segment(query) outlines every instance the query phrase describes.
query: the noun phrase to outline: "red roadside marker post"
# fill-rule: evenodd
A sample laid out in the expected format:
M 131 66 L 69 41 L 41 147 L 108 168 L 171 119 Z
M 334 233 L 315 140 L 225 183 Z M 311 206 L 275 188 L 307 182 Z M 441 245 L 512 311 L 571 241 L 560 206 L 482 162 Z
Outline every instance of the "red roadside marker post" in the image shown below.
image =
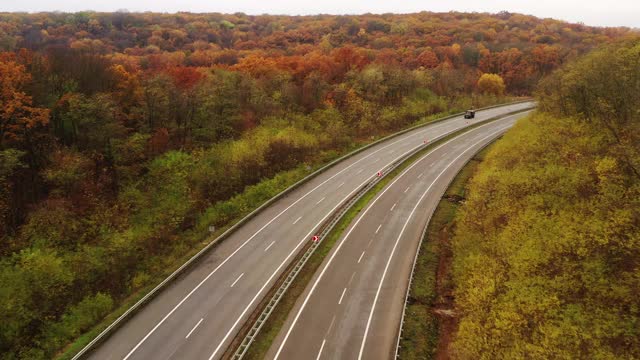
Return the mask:
M 382 175 L 382 171 L 378 171 L 377 174 L 378 177 L 381 177 Z
M 319 240 L 319 236 L 315 235 L 312 237 L 312 241 L 314 242 L 318 242 Z

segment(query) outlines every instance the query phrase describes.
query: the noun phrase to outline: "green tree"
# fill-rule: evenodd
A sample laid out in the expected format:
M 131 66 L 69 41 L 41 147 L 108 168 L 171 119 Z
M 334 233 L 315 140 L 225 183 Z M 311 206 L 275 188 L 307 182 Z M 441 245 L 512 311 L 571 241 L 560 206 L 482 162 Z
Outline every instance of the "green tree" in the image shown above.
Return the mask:
M 170 78 L 165 74 L 159 74 L 147 80 L 144 85 L 145 112 L 148 129 L 153 130 L 160 128 L 171 128 L 172 125 L 170 117 L 171 95 L 170 90 L 173 86 Z
M 640 141 L 640 116 L 638 110 L 640 99 L 640 74 L 637 70 L 640 66 L 640 41 L 629 41 L 625 46 L 613 45 L 594 52 L 579 61 L 573 63 L 542 82 L 537 92 L 542 109 L 560 116 L 574 116 L 599 124 L 616 139 L 615 147 L 625 164 L 631 168 L 636 175 L 640 178 L 640 149 L 637 145 Z
M 112 140 L 123 137 L 127 129 L 118 119 L 118 108 L 109 94 L 96 94 L 90 97 L 80 94 L 67 94 L 59 104 L 54 115 L 54 128 L 57 134 L 65 143 L 77 145 L 80 149 L 112 156 Z
M 11 232 L 16 221 L 17 214 L 14 204 L 14 189 L 15 173 L 20 169 L 26 166 L 19 160 L 25 153 L 15 149 L 0 150 L 0 239 L 2 239 Z M 3 244 L 0 253 L 4 252 L 4 242 Z
M 206 75 L 198 89 L 197 96 L 199 100 L 195 114 L 193 135 L 198 143 L 205 143 L 231 139 L 238 136 L 241 128 L 241 110 L 242 102 L 241 86 L 242 80 L 240 74 L 224 71 L 217 71 L 214 73 Z

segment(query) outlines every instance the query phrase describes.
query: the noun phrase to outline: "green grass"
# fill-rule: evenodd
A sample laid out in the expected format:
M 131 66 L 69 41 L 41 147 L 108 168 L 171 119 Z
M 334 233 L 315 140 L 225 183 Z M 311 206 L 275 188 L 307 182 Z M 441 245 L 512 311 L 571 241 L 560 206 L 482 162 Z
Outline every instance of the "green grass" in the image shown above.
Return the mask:
M 245 209 L 225 226 L 219 228 L 212 234 L 206 233 L 194 234 L 193 232 L 187 235 L 201 238 L 194 247 L 180 256 L 172 256 L 164 261 L 161 271 L 150 276 L 143 286 L 132 293 L 123 300 L 118 301 L 116 308 L 101 321 L 71 343 L 58 354 L 55 359 L 70 359 L 120 316 L 141 299 L 175 270 L 208 244 L 211 240 L 216 238 L 226 230 L 260 205 L 261 203 Z M 278 188 L 273 192 L 274 196 L 329 162 L 354 150 L 389 134 L 385 134 L 376 137 L 366 142 L 356 142 L 341 151 L 337 151 L 321 163 L 314 164 L 311 170 L 302 165 L 298 168 L 287 171 L 291 173 L 284 182 L 278 184 Z M 418 125 L 425 125 L 448 115 L 456 113 L 458 109 L 453 109 L 448 111 L 424 117 L 414 123 L 410 127 Z M 315 254 L 327 254 L 330 247 L 324 250 L 320 247 Z M 294 293 L 296 284 L 292 284 L 289 292 Z M 312 257 L 306 266 L 312 266 L 314 261 Z M 260 334 L 267 333 L 267 323 Z M 363 207 L 359 201 L 354 208 Z M 289 300 L 283 299 L 280 304 L 284 304 Z M 299 274 L 298 279 L 303 278 L 305 274 Z M 328 244 L 330 239 L 326 239 L 323 243 Z M 340 229 L 342 222 L 335 229 Z M 387 184 L 383 179 L 382 184 Z M 291 307 L 295 301 L 294 297 Z M 255 344 L 252 348 L 259 346 Z M 389 175 L 385 179 L 390 179 Z M 372 196 L 362 198 L 367 199 Z
M 368 203 L 401 169 L 399 167 L 383 179 L 357 201 L 322 242 L 307 262 L 274 310 L 245 356 L 245 359 L 262 359 L 265 355 L 281 328 L 294 305 L 297 299 L 303 292 L 309 282 L 316 271 L 344 231 L 358 214 Z
M 119 301 L 116 308 L 101 321 L 62 350 L 55 358 L 62 360 L 69 360 L 112 323 L 154 288 L 158 284 L 208 244 L 211 240 L 216 238 L 226 230 L 263 203 L 257 203 L 252 207 L 246 208 L 224 227 L 218 228 L 213 234 L 205 233 L 197 234 L 191 233 L 186 236 L 201 237 L 201 240 L 196 242 L 200 245 L 195 247 L 178 257 L 171 257 L 163 261 L 163 266 L 159 267 L 163 270 L 152 275 L 144 286 L 132 293 L 123 300 Z M 367 141 L 358 141 L 343 149 L 335 152 L 329 157 L 307 169 L 305 164 L 295 169 L 283 172 L 291 174 L 283 182 L 279 183 L 277 188 L 272 189 L 273 197 L 279 193 L 328 163 L 365 145 L 390 134 L 383 134 Z M 422 118 L 410 126 L 425 125 L 456 112 L 452 110 L 446 112 L 435 114 Z M 272 179 L 265 179 L 265 183 Z
M 487 147 L 472 158 L 455 177 L 439 203 L 432 217 L 420 246 L 420 252 L 415 265 L 414 276 L 407 305 L 402 337 L 400 344 L 399 358 L 404 360 L 431 359 L 436 355 L 440 333 L 440 326 L 438 317 L 433 314 L 432 309 L 438 304 L 446 303 L 445 295 L 451 287 L 450 274 L 438 274 L 440 262 L 450 256 L 449 241 L 449 236 L 455 228 L 455 217 L 460 205 L 459 200 L 464 198 L 467 183 L 484 157 L 489 148 Z
M 184 236 L 192 236 L 200 239 L 197 246 L 191 248 L 180 256 L 167 258 L 163 259 L 163 266 L 158 267 L 161 271 L 155 273 L 145 285 L 131 294 L 119 303 L 117 308 L 104 318 L 100 323 L 96 325 L 89 331 L 80 336 L 72 343 L 65 348 L 56 358 L 59 359 L 70 359 L 119 317 L 135 304 L 172 273 L 180 266 L 185 263 L 204 247 L 213 239 L 218 237 L 234 224 L 263 203 L 256 203 L 255 206 L 244 210 L 225 226 L 217 229 L 213 234 L 204 229 L 201 233 L 192 232 Z M 271 179 L 268 179 L 259 184 L 254 185 L 254 188 L 263 185 L 268 188 L 271 197 L 276 195 L 298 181 L 322 166 L 322 164 L 318 164 L 314 167 L 308 170 L 305 166 L 301 166 L 295 169 L 280 173 L 282 177 L 281 181 L 275 182 Z M 228 201 L 233 201 L 233 198 Z

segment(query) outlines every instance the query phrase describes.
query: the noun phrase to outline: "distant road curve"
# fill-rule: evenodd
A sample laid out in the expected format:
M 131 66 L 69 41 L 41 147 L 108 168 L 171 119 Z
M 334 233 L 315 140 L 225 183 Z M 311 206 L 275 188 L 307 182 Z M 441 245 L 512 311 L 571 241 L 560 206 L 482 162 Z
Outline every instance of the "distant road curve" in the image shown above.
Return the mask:
M 475 128 L 440 145 L 408 167 L 377 195 L 347 229 L 325 260 L 297 302 L 267 355 L 269 359 L 394 359 L 398 332 L 403 311 L 406 291 L 414 258 L 419 246 L 423 230 L 450 182 L 469 159 L 483 147 L 495 139 L 514 124 L 517 119 L 525 116 L 528 112 L 506 117 Z
M 319 225 L 355 191 L 374 176 L 378 170 L 419 146 L 427 139 L 432 140 L 486 119 L 533 106 L 533 102 L 524 102 L 478 111 L 475 119 L 468 121 L 461 116 L 416 129 L 373 146 L 333 166 L 271 205 L 238 229 L 188 271 L 173 282 L 134 315 L 88 356 L 93 359 L 219 359 L 244 322 L 300 248 L 314 233 Z

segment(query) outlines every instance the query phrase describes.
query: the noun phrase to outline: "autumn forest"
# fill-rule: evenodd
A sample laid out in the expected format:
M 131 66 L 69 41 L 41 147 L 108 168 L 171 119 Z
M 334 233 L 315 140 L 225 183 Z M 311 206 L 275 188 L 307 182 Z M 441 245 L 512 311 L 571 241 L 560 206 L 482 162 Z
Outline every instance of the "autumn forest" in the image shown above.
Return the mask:
M 117 308 L 150 287 L 202 245 L 212 225 L 219 232 L 274 195 L 328 161 L 377 138 L 436 117 L 532 95 L 540 79 L 595 48 L 636 36 L 627 28 L 599 28 L 518 14 L 432 13 L 343 16 L 252 16 L 241 14 L 81 13 L 0 14 L 0 284 L 0 351 L 3 359 L 50 359 Z M 597 170 L 616 175 L 616 166 L 604 161 Z

